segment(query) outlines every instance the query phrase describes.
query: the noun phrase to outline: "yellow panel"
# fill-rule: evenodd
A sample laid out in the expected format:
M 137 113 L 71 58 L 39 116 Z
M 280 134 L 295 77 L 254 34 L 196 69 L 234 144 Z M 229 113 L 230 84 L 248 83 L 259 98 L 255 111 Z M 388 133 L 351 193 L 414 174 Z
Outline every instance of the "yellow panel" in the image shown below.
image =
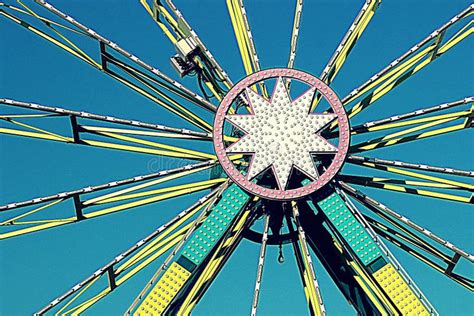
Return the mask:
M 160 315 L 163 313 L 175 296 L 184 285 L 190 276 L 191 273 L 174 261 L 150 292 L 148 294 L 146 298 L 137 309 L 134 314 L 135 316 L 142 315 Z
M 413 292 L 397 270 L 396 271 L 391 263 L 389 263 L 374 273 L 373 276 L 393 302 L 403 315 L 430 315 L 429 313 L 419 299 Z

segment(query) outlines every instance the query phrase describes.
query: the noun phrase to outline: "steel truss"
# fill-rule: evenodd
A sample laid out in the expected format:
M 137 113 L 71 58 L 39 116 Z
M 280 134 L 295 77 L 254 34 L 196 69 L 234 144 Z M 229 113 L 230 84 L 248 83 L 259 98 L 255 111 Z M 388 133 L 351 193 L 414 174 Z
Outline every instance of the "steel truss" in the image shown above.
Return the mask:
M 468 129 L 473 126 L 474 97 L 469 96 L 453 101 L 352 126 L 350 130 L 353 137 L 369 137 L 377 132 L 385 135 L 351 144 L 346 162 L 356 167 L 358 174 L 339 173 L 328 186 L 303 199 L 277 204 L 246 193 L 220 172 L 216 155 L 177 146 L 175 141 L 213 141 L 212 122 L 218 103 L 233 86 L 232 81 L 171 0 L 138 1 L 178 51 L 170 60 L 180 76 L 195 76 L 201 92 L 197 94 L 103 36 L 43 0 L 34 1 L 54 17 L 46 17 L 18 0 L 18 6 L 0 3 L 0 15 L 102 72 L 180 118 L 182 123 L 199 129 L 180 128 L 65 109 L 4 98 L 0 99 L 1 108 L 18 109 L 18 114 L 0 114 L 0 134 L 136 152 L 196 161 L 185 166 L 0 206 L 0 239 L 6 239 L 114 213 L 206 190 L 212 191 L 45 306 L 36 313 L 79 314 L 89 309 L 149 265 L 166 255 L 165 260 L 126 311 L 125 315 L 145 313 L 190 315 L 243 238 L 261 242 L 253 298 L 249 311 L 253 315 L 257 314 L 267 246 L 288 243 L 292 245 L 310 313 L 314 315 L 325 315 L 326 311 L 313 263 L 313 251 L 339 289 L 359 315 L 393 315 L 417 312 L 426 316 L 438 313 L 384 244 L 381 238 L 473 292 L 473 279 L 455 271 L 462 262 L 473 264 L 474 256 L 360 191 L 360 186 L 468 204 L 474 204 L 474 171 L 365 156 L 365 152 Z M 470 5 L 342 99 L 350 119 L 354 117 L 413 75 L 463 41 L 473 32 L 472 19 L 474 5 Z M 321 74 L 321 80 L 330 85 L 335 79 L 379 8 L 382 1 L 366 0 Z M 226 0 L 227 7 L 245 72 L 249 75 L 260 70 L 260 62 L 244 2 L 240 0 Z M 289 49 L 288 68 L 294 68 L 303 13 L 303 0 L 296 0 Z M 72 133 L 64 135 L 32 123 L 54 119 L 64 121 Z M 212 169 L 218 176 L 176 185 L 166 183 Z M 70 34 L 98 44 L 97 59 L 70 38 Z M 70 214 L 47 215 L 47 210 L 59 206 L 71 209 Z M 329 138 L 338 136 L 336 123 L 322 132 Z M 263 234 L 250 230 L 258 218 L 263 218 Z M 268 97 L 267 87 L 261 83 L 251 88 Z M 247 164 L 240 154 L 231 157 L 236 164 Z M 237 141 L 236 134 L 223 136 L 228 143 Z M 313 110 L 322 97 L 317 94 L 313 101 Z M 279 234 L 284 222 L 289 233 Z M 346 228 L 352 224 L 357 233 L 348 232 Z M 393 286 L 402 288 L 405 294 L 401 295 Z M 239 105 L 247 105 L 247 100 L 241 99 Z M 155 137 L 164 141 L 149 140 Z

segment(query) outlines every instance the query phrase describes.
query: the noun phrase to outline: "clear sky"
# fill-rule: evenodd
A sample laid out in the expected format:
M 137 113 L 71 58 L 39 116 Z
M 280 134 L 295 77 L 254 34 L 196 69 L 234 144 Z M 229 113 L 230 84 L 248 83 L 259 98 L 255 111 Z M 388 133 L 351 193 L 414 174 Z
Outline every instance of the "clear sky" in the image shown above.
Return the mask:
M 3 241 L 0 245 L 0 315 L 29 315 L 75 284 L 196 200 L 200 193 L 188 197 L 142 207 L 117 214 Z M 108 77 L 0 16 L 0 96 L 25 101 L 182 127 L 190 126 Z M 144 174 L 179 163 L 151 156 L 0 135 L 0 204 L 17 201 Z M 460 0 L 384 0 L 375 16 L 332 86 L 338 95 L 343 96 L 470 4 Z M 136 0 L 71 1 L 51 1 L 61 9 L 174 78 L 179 78 L 169 65 L 169 57 L 175 53 L 174 49 Z M 356 123 L 406 112 L 472 95 L 473 41 L 469 38 L 377 102 L 362 115 L 357 117 Z M 318 76 L 363 3 L 359 0 L 307 0 L 304 5 L 301 30 L 295 67 Z M 463 204 L 371 190 L 365 190 L 396 210 L 469 252 L 473 252 L 473 208 Z M 241 315 L 249 313 L 260 246 L 244 240 L 196 309 L 195 315 Z M 244 73 L 224 1 L 176 1 L 176 4 L 234 81 L 243 77 Z M 295 1 L 246 1 L 246 7 L 263 69 L 286 66 Z M 290 247 L 284 247 L 286 262 L 281 265 L 277 263 L 277 248 L 268 249 L 259 315 L 301 315 L 307 313 L 304 295 Z M 473 170 L 473 131 L 464 131 L 371 152 L 375 157 L 410 161 Z M 441 315 L 474 315 L 472 293 L 400 251 L 391 247 L 400 261 Z M 123 312 L 157 267 L 158 262 L 88 311 L 89 315 L 117 315 Z M 329 315 L 349 315 L 354 313 L 318 262 L 316 271 Z M 182 83 L 196 90 L 194 78 L 185 78 Z M 474 272 L 472 266 L 461 267 L 469 276 Z M 45 127 L 61 129 L 53 119 Z

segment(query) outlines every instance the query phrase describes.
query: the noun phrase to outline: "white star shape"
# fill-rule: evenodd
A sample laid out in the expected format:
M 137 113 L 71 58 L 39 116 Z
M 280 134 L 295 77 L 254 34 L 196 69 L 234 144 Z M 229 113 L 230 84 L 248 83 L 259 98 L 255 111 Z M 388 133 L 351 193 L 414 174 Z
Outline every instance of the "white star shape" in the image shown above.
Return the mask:
M 226 115 L 226 119 L 246 134 L 226 149 L 226 153 L 241 153 L 253 155 L 247 174 L 248 180 L 252 179 L 271 166 L 280 190 L 285 190 L 289 179 L 294 166 L 315 181 L 319 175 L 314 163 L 312 154 L 325 154 L 337 152 L 337 148 L 324 139 L 320 134 L 321 129 L 334 120 L 338 116 L 334 114 L 309 113 L 316 90 L 313 86 L 295 100 L 291 100 L 283 79 L 279 76 L 272 96 L 269 101 L 251 89 L 247 88 L 246 93 L 253 113 L 246 115 Z

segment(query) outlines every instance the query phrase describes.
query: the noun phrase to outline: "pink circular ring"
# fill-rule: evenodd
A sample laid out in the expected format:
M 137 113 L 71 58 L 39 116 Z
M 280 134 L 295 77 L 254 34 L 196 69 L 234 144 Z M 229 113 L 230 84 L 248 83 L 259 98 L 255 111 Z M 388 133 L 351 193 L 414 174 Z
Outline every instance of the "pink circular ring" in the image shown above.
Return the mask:
M 254 73 L 238 82 L 226 95 L 222 100 L 217 110 L 214 122 L 213 135 L 214 148 L 218 159 L 225 173 L 240 187 L 246 191 L 255 195 L 272 200 L 279 200 L 283 201 L 301 198 L 310 194 L 321 188 L 333 178 L 341 168 L 345 160 L 348 151 L 350 140 L 350 133 L 349 122 L 344 107 L 334 91 L 321 80 L 305 72 L 293 69 L 283 68 L 274 68 Z M 226 152 L 223 140 L 223 129 L 226 115 L 236 97 L 242 93 L 246 88 L 258 82 L 277 77 L 284 77 L 303 82 L 317 89 L 324 97 L 330 105 L 336 115 L 339 128 L 339 138 L 338 149 L 329 167 L 314 181 L 304 186 L 294 189 L 287 190 L 271 189 L 260 186 L 248 180 L 235 166 L 229 158 Z

